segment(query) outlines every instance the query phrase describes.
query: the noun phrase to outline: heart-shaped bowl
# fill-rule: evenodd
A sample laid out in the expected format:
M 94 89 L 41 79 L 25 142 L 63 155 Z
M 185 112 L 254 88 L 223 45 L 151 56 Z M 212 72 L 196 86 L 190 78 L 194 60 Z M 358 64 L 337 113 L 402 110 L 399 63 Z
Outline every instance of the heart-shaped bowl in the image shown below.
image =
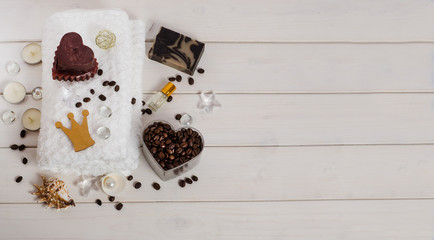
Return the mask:
M 143 131 L 142 142 L 143 140 L 143 146 L 142 148 L 145 158 L 151 167 L 161 180 L 166 181 L 174 178 L 183 174 L 188 171 L 192 169 L 199 163 L 205 144 L 203 135 L 196 129 L 192 127 L 182 127 L 175 130 L 171 124 L 165 121 L 157 121 L 152 122 L 147 125 Z M 194 157 L 182 164 L 170 169 L 166 170 L 160 165 L 154 157 L 144 141 L 145 135 L 145 129 L 157 122 L 162 122 L 160 123 L 168 124 L 175 133 L 184 129 L 190 129 L 198 133 L 201 138 L 202 148 L 198 154 Z

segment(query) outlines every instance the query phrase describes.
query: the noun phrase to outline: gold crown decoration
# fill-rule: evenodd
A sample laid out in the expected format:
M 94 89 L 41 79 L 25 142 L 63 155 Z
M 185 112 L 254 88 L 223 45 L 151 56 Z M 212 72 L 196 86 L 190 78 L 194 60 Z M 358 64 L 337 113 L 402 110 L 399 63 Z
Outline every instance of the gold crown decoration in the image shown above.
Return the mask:
M 71 129 L 65 128 L 60 121 L 55 123 L 56 128 L 61 128 L 71 141 L 74 147 L 75 152 L 77 152 L 85 149 L 93 145 L 94 145 L 95 141 L 91 138 L 88 128 L 87 117 L 89 115 L 89 111 L 88 110 L 84 110 L 82 111 L 83 119 L 82 124 L 80 125 L 74 120 L 74 116 L 72 112 L 67 114 L 67 118 L 70 119 L 71 123 Z

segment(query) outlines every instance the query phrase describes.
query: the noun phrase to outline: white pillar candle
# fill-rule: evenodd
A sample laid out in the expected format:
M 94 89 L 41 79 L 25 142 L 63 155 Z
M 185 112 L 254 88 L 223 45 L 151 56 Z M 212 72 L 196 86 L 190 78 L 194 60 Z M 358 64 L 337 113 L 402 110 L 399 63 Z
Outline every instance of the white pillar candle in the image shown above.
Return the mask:
M 24 86 L 21 83 L 17 82 L 12 82 L 8 84 L 7 84 L 5 88 L 4 87 L 3 95 L 6 101 L 14 104 L 19 103 L 23 101 L 26 95 L 26 90 Z
M 42 58 L 42 56 L 41 45 L 40 45 L 36 43 L 30 43 L 25 46 L 22 51 L 22 57 L 25 62 L 29 64 L 35 64 L 40 62 Z
M 22 116 L 22 124 L 25 129 L 31 131 L 35 131 L 39 130 L 40 126 L 40 122 L 41 114 L 40 110 L 34 108 L 30 108 L 25 111 Z

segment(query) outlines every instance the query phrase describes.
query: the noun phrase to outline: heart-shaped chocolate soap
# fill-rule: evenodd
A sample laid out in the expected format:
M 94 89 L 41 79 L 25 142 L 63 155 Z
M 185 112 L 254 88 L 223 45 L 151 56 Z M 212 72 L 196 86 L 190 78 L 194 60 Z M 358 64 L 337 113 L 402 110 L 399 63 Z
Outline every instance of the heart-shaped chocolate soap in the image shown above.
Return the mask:
M 55 60 L 53 66 L 53 78 L 61 80 L 81 80 L 88 79 L 93 76 L 98 69 L 98 64 L 94 56 L 94 53 L 91 48 L 83 44 L 82 38 L 79 34 L 74 32 L 71 32 L 64 35 L 61 40 L 56 52 L 55 53 Z
M 143 139 L 149 152 L 158 164 L 165 170 L 170 170 L 190 161 L 200 154 L 203 148 L 203 139 L 200 133 L 191 128 L 182 128 L 176 131 L 172 129 L 172 128 L 169 124 L 161 122 L 155 122 L 148 126 L 144 131 Z

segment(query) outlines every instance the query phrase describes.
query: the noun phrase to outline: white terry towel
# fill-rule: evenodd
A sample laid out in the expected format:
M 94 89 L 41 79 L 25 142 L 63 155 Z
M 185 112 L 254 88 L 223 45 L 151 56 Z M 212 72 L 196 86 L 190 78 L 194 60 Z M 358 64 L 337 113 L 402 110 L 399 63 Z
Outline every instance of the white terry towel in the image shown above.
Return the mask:
M 54 14 L 46 20 L 43 30 L 42 46 L 43 58 L 42 86 L 44 93 L 41 111 L 41 127 L 38 142 L 38 161 L 41 169 L 62 173 L 84 175 L 99 175 L 114 171 L 130 171 L 138 166 L 141 125 L 140 118 L 140 109 L 142 97 L 142 78 L 143 63 L 145 56 L 145 28 L 143 22 L 137 20 L 131 21 L 125 12 L 120 10 L 71 10 Z M 99 69 L 103 69 L 103 74 L 85 81 L 75 82 L 52 80 L 52 69 L 55 52 L 63 35 L 69 32 L 76 32 L 81 35 L 84 44 L 92 49 L 97 59 Z M 82 112 L 86 108 L 89 112 L 88 120 L 89 132 L 96 144 L 79 152 L 75 152 L 72 143 L 62 130 L 55 127 L 55 122 L 60 121 L 67 129 L 71 126 L 67 114 L 72 112 L 76 121 L 80 124 L 83 118 Z M 108 30 L 116 34 L 116 43 L 113 48 L 106 50 L 99 48 L 95 42 L 95 38 L 100 30 Z M 109 128 L 111 132 L 109 139 L 103 139 L 97 136 L 97 129 L 102 126 Z M 100 106 L 109 106 L 112 111 L 111 117 L 106 117 L 99 113 Z M 114 92 L 114 87 L 102 86 L 103 81 L 114 81 L 121 87 L 118 92 Z M 98 97 L 101 93 L 108 99 L 102 102 Z M 83 106 L 79 108 L 74 107 L 76 102 L 82 102 Z M 90 102 L 83 102 L 84 97 L 92 98 Z M 134 96 L 137 103 L 132 106 L 131 101 Z M 95 94 L 90 94 L 90 89 L 94 89 Z

